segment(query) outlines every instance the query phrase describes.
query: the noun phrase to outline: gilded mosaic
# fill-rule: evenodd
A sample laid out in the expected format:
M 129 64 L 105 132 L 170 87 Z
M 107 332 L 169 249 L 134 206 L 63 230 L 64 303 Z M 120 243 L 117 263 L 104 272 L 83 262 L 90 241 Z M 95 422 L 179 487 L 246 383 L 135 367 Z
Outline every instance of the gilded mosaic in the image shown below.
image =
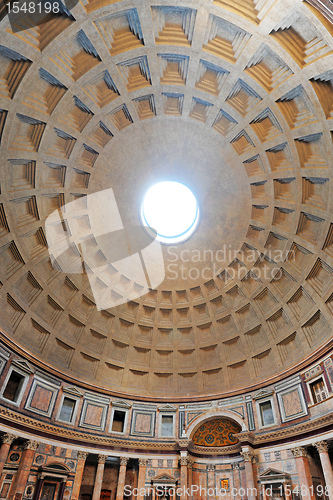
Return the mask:
M 203 423 L 196 431 L 193 437 L 193 443 L 199 446 L 218 447 L 232 445 L 236 444 L 239 440 L 233 435 L 241 431 L 241 427 L 237 423 L 225 418 L 219 418 Z

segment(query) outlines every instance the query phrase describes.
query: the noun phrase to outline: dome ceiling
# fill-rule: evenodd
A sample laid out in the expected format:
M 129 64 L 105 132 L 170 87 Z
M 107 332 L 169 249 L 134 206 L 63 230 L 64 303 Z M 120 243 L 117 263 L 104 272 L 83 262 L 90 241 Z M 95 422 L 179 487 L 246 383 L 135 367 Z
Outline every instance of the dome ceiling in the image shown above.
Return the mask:
M 333 51 L 332 24 L 307 2 L 284 0 L 231 0 L 171 2 L 84 0 L 73 7 L 70 14 L 57 15 L 35 29 L 4 17 L 1 22 L 0 74 L 1 198 L 0 203 L 1 325 L 5 336 L 49 369 L 113 393 L 159 399 L 185 399 L 229 394 L 274 378 L 301 363 L 331 339 L 333 304 L 332 148 L 333 112 Z M 190 240 L 173 248 L 163 247 L 166 275 L 162 284 L 149 294 L 104 311 L 98 311 L 86 275 L 62 273 L 51 265 L 45 234 L 45 218 L 63 205 L 108 187 L 113 189 L 124 224 L 140 225 L 140 207 L 145 193 L 153 183 L 165 180 L 181 182 L 190 188 L 200 204 L 200 224 Z M 117 292 L 120 298 L 129 281 L 117 273 Z M 77 218 L 78 231 L 86 232 L 90 220 Z M 98 244 L 92 249 L 97 263 L 104 260 Z M 71 247 L 68 259 L 76 257 L 77 249 Z M 110 265 L 109 274 L 118 272 Z

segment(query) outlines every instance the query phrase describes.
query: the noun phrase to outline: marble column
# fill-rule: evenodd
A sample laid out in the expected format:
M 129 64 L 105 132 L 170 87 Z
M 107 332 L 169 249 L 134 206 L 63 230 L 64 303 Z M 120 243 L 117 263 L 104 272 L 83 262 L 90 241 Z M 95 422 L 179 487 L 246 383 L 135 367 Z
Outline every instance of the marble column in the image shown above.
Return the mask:
M 295 459 L 296 464 L 299 483 L 301 490 L 301 497 L 305 500 L 316 500 L 313 489 L 313 484 L 306 449 L 303 447 L 296 447 L 291 450 L 293 455 Z
M 249 500 L 253 500 L 257 498 L 257 497 L 254 478 L 252 462 L 254 457 L 254 453 L 251 451 L 243 451 L 239 454 L 244 458 L 245 466 L 246 488 L 246 495 L 245 495 L 248 499 Z
M 85 463 L 87 457 L 89 453 L 87 452 L 79 451 L 78 454 L 78 459 L 75 477 L 72 491 L 71 500 L 78 500 L 84 471 Z
M 124 495 L 124 491 L 126 476 L 126 470 L 127 464 L 129 459 L 126 457 L 120 457 L 120 465 L 118 477 L 117 491 L 116 496 L 116 500 L 123 500 Z
M 146 472 L 148 463 L 148 459 L 139 459 L 139 466 L 138 487 L 138 493 L 137 500 L 144 500 L 144 495 L 142 494 L 144 490 L 145 486 Z
M 253 477 L 254 481 L 254 487 L 256 488 L 257 492 L 257 496 L 259 496 L 259 488 L 260 488 L 258 480 L 258 467 L 259 459 L 258 455 L 254 454 L 252 460 Z
M 208 465 L 207 466 L 207 472 L 208 478 L 207 485 L 208 483 L 207 499 L 210 500 L 215 498 L 216 497 L 215 492 L 216 494 L 215 475 L 215 465 L 211 464 L 210 464 Z
M 38 478 L 34 493 L 34 499 L 38 499 L 42 489 L 42 486 L 44 481 L 45 480 L 40 477 L 38 477 Z
M 234 463 L 232 466 L 233 471 L 232 475 L 233 479 L 233 483 L 232 487 L 235 488 L 236 492 L 233 499 L 238 500 L 241 498 L 239 494 L 240 489 L 241 485 L 240 478 L 240 470 L 239 463 Z
M 313 444 L 316 448 L 319 454 L 320 459 L 325 480 L 328 496 L 330 500 L 333 500 L 333 474 L 332 467 L 328 452 L 328 443 L 325 441 L 320 441 Z
M 58 496 L 57 500 L 63 500 L 63 498 L 65 490 L 66 484 L 66 480 L 65 480 L 61 483 Z
M 191 488 L 193 484 L 193 462 L 192 460 L 188 460 L 187 463 L 187 473 L 188 471 L 187 482 L 188 488 Z
M 284 490 L 285 496 L 285 500 L 292 500 L 292 485 L 287 483 L 283 483 Z
M 266 485 L 262 484 L 262 490 L 263 500 L 268 500 L 268 499 L 265 486 Z
M 102 487 L 104 471 L 105 462 L 107 457 L 106 455 L 102 454 L 98 455 L 98 463 L 93 492 L 92 500 L 100 500 L 101 491 Z
M 187 484 L 188 476 L 187 478 L 188 473 L 187 469 L 188 461 L 188 457 L 184 455 L 180 457 L 180 485 L 181 491 L 180 496 L 180 500 L 187 500 L 187 497 L 188 498 L 186 494 Z
M 17 498 L 22 498 L 23 496 L 35 453 L 38 446 L 38 442 L 34 441 L 27 441 L 24 445 L 24 450 L 22 454 L 18 469 L 11 486 L 8 498 L 11 500 Z
M 18 437 L 14 435 L 7 433 L 2 436 L 2 445 L 0 451 L 0 478 L 5 464 L 8 457 L 8 455 L 12 442 Z

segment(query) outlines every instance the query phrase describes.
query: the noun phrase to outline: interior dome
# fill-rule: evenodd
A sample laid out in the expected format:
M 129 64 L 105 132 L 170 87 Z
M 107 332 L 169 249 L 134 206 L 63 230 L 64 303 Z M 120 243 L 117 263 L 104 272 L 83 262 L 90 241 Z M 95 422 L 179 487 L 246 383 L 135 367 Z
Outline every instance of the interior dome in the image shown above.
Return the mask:
M 308 1 L 268 0 L 172 2 L 84 0 L 48 23 L 27 30 L 7 16 L 1 20 L 0 73 L 1 201 L 0 205 L 1 325 L 3 338 L 34 363 L 68 379 L 113 394 L 159 400 L 209 399 L 268 384 L 294 372 L 324 353 L 331 337 L 333 305 L 332 154 L 333 118 L 332 24 Z M 101 290 L 113 281 L 120 305 L 99 311 L 89 283 L 89 271 L 68 274 L 54 264 L 46 239 L 45 222 L 48 216 L 70 202 L 85 203 L 88 195 L 112 188 L 123 225 L 141 226 L 141 202 L 151 185 L 165 181 L 177 181 L 192 190 L 200 208 L 200 221 L 191 238 L 173 246 L 162 246 L 166 275 L 161 284 L 141 297 L 134 289 L 131 301 L 121 303 L 129 285 L 128 277 L 110 263 L 97 283 Z M 106 258 L 97 240 L 90 238 L 87 253 L 96 266 L 105 265 Z M 76 232 L 84 238 L 91 234 L 90 216 L 75 216 Z M 81 256 L 77 245 L 68 245 L 66 258 L 69 263 Z M 61 240 L 67 227 L 63 219 L 56 228 Z

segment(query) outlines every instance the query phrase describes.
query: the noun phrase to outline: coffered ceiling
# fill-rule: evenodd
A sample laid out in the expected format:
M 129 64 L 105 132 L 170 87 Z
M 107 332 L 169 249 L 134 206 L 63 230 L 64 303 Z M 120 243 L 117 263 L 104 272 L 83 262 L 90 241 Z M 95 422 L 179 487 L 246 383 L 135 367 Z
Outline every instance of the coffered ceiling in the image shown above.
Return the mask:
M 49 369 L 116 393 L 171 400 L 228 394 L 278 377 L 311 356 L 331 339 L 333 304 L 332 146 L 333 128 L 333 50 L 332 23 L 310 4 L 300 0 L 132 1 L 84 0 L 39 26 L 31 28 L 27 20 L 1 19 L 0 74 L 1 196 L 0 203 L 0 316 L 3 334 Z M 86 274 L 67 274 L 51 265 L 45 233 L 45 218 L 63 205 L 103 189 L 112 187 L 124 224 L 140 225 L 140 205 L 147 188 L 160 180 L 176 180 L 189 186 L 199 201 L 201 217 L 197 232 L 186 242 L 172 249 L 163 246 L 166 276 L 161 286 L 144 296 L 103 311 L 97 309 Z M 117 280 L 119 303 L 129 281 L 110 265 L 109 273 Z M 103 251 L 95 245 L 96 262 L 103 261 Z M 84 233 L 89 220 L 76 221 Z M 75 248 L 69 249 L 68 260 L 75 257 Z

